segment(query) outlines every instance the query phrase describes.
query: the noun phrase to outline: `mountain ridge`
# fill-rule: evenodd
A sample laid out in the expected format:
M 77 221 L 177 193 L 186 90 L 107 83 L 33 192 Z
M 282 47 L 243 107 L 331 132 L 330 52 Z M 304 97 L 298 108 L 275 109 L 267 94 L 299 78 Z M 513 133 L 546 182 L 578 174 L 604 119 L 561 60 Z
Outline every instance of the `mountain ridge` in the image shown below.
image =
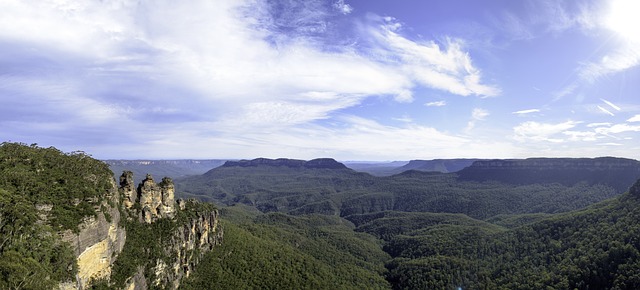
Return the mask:
M 283 158 L 274 159 L 264 158 L 255 158 L 257 159 L 233 161 L 226 161 L 221 167 L 251 167 L 266 166 L 279 167 L 281 166 L 293 168 L 305 168 L 328 169 L 346 169 L 348 167 L 332 158 L 318 158 L 307 161 L 303 160 Z

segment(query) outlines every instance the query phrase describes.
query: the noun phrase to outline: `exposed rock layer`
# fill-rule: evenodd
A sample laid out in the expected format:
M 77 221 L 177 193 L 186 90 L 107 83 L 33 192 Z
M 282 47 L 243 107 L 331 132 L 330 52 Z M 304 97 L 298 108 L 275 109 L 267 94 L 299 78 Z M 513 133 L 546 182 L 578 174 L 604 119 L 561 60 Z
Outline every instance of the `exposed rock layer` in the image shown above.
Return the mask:
M 73 248 L 77 257 L 78 265 L 78 272 L 75 282 L 68 282 L 61 285 L 62 289 L 85 289 L 88 285 L 91 279 L 97 279 L 108 278 L 111 273 L 111 267 L 117 256 L 122 250 L 124 246 L 126 238 L 126 232 L 124 228 L 120 226 L 120 221 L 121 217 L 118 208 L 119 201 L 115 183 L 113 180 L 113 188 L 108 192 L 107 198 L 99 209 L 96 218 L 91 217 L 83 222 L 79 227 L 80 231 L 76 233 L 69 231 L 61 233 L 63 241 L 69 242 Z

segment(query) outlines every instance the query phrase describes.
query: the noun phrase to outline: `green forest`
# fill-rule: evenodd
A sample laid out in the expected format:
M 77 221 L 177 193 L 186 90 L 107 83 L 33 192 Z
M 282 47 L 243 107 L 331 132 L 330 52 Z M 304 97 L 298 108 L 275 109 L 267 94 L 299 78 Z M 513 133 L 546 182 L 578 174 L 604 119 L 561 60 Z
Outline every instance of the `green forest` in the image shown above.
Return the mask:
M 189 289 L 197 289 L 211 284 L 223 289 L 298 289 L 303 288 L 324 289 L 363 288 L 359 282 L 371 275 L 385 280 L 369 278 L 365 288 L 410 289 L 639 289 L 640 243 L 640 182 L 628 193 L 617 192 L 619 181 L 594 182 L 578 172 L 571 172 L 574 183 L 545 182 L 541 179 L 530 182 L 517 182 L 460 180 L 459 175 L 411 171 L 389 177 L 376 177 L 346 169 L 311 169 L 259 166 L 255 167 L 219 167 L 203 175 L 179 180 L 178 187 L 182 194 L 218 203 L 228 231 L 224 246 L 213 251 L 188 281 Z M 318 264 L 304 274 L 284 270 L 298 258 Z M 331 269 L 360 269 L 348 275 L 333 273 Z M 336 259 L 333 254 L 336 249 L 346 259 Z M 328 268 L 323 274 L 323 284 L 318 283 L 318 274 Z M 250 265 L 267 265 L 257 269 Z
M 570 172 L 571 182 L 556 182 L 560 171 L 547 181 L 542 178 L 525 181 L 493 180 L 482 174 L 482 179 L 461 178 L 461 174 L 412 171 L 386 177 L 377 177 L 338 166 L 332 168 L 258 165 L 254 166 L 221 166 L 202 175 L 176 179 L 177 196 L 199 198 L 213 203 L 186 203 L 187 210 L 178 211 L 175 220 L 163 220 L 147 225 L 125 219 L 121 221 L 127 230 L 127 241 L 116 261 L 109 281 L 94 281 L 93 289 L 120 289 L 131 274 L 151 261 L 168 259 L 162 240 L 193 215 L 218 208 L 224 235 L 222 243 L 203 255 L 190 274 L 180 285 L 180 289 L 640 289 L 640 181 L 631 182 L 620 192 L 622 181 L 611 178 L 611 174 L 595 174 L 606 177 L 594 181 L 594 171 L 609 168 Z M 60 281 L 73 279 L 78 269 L 72 248 L 57 237 L 61 231 L 77 232 L 81 221 L 97 214 L 113 187 L 110 167 L 82 152 L 65 153 L 56 149 L 16 143 L 1 143 L 0 151 L 0 289 L 55 289 Z M 145 269 L 147 275 L 153 278 L 153 270 Z
M 39 148 L 37 144 L 1 143 L 0 148 L 0 289 L 54 289 L 60 281 L 72 279 L 77 271 L 74 254 L 70 246 L 57 238 L 57 233 L 64 230 L 77 231 L 79 225 L 85 217 L 97 215 L 95 206 L 101 204 L 106 192 L 110 187 L 109 179 L 112 174 L 106 164 L 92 158 L 83 152 L 64 153 L 55 148 Z M 51 209 L 45 213 L 37 209 L 44 205 L 50 205 Z

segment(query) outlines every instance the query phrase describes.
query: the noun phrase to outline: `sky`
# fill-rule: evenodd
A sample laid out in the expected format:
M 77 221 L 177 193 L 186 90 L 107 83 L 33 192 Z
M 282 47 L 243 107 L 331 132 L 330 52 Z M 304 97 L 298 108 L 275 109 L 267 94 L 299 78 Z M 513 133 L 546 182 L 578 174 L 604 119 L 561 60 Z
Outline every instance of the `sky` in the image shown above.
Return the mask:
M 512 0 L 397 0 L 267 0 L 0 0 L 0 140 L 55 147 L 65 152 L 81 150 L 99 159 L 153 159 L 320 158 L 375 161 L 450 158 L 590 157 L 611 156 L 640 159 L 640 11 L 640 1 L 628 0 L 592 1 Z

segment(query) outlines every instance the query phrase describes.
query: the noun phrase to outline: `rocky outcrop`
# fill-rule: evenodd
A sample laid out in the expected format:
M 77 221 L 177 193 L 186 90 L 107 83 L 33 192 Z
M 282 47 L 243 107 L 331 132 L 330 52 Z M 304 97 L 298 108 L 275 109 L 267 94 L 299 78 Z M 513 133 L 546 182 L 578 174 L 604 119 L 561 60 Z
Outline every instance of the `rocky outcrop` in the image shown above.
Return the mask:
M 77 258 L 78 268 L 78 272 L 76 276 L 76 281 L 67 282 L 60 285 L 60 289 L 86 289 L 91 280 L 108 278 L 111 274 L 112 266 L 124 246 L 126 238 L 126 231 L 120 224 L 121 217 L 118 208 L 120 202 L 117 194 L 117 188 L 115 183 L 112 179 L 112 188 L 107 194 L 107 198 L 100 206 L 96 208 L 97 213 L 96 217 L 91 217 L 85 220 L 79 227 L 79 232 L 75 233 L 69 230 L 61 233 L 62 240 L 70 243 L 74 250 Z
M 124 171 L 120 178 L 120 191 L 123 201 L 124 207 L 134 214 L 138 216 L 140 220 L 146 223 L 150 223 L 161 218 L 173 218 L 175 214 L 175 203 L 174 199 L 175 191 L 175 187 L 172 180 L 166 176 L 158 185 L 151 175 L 147 174 L 145 179 L 138 185 L 137 190 L 133 193 L 133 173 L 130 171 Z M 136 207 L 136 203 L 140 206 Z
M 175 194 L 175 187 L 172 180 L 166 176 L 160 183 L 156 183 L 151 175 L 147 174 L 145 179 L 138 185 L 135 196 L 134 203 L 126 210 L 133 222 L 153 223 L 163 219 L 173 219 L 172 226 L 176 227 L 171 235 L 163 236 L 161 241 L 155 241 L 161 244 L 162 253 L 160 258 L 140 266 L 137 272 L 132 274 L 125 285 L 125 289 L 146 289 L 150 287 L 177 289 L 183 278 L 188 277 L 203 255 L 221 243 L 223 232 L 218 223 L 218 212 L 212 206 L 208 207 L 194 200 L 185 201 L 180 199 L 176 202 L 174 198 Z M 132 172 L 125 171 L 121 177 L 120 192 L 122 198 L 126 200 L 130 195 L 133 179 Z M 150 272 L 154 274 L 149 277 L 144 276 Z M 143 251 L 148 251 L 148 249 L 139 249 Z
M 150 288 L 177 289 L 182 279 L 188 277 L 205 253 L 221 243 L 223 232 L 218 223 L 218 212 L 210 205 L 202 204 L 194 200 L 186 201 L 180 200 L 174 201 L 175 190 L 173 182 L 170 178 L 164 178 L 158 185 L 149 174 L 136 189 L 133 185 L 133 174 L 127 170 L 120 176 L 120 187 L 117 186 L 115 180 L 111 179 L 112 187 L 105 195 L 104 202 L 95 206 L 97 216 L 88 218 L 79 226 L 79 232 L 66 231 L 60 234 L 63 241 L 70 243 L 77 257 L 78 271 L 75 281 L 70 281 L 60 284 L 60 289 L 90 289 L 92 280 L 104 280 L 108 284 L 117 258 L 126 259 L 121 254 L 126 246 L 127 234 L 123 224 L 143 222 L 147 226 L 160 219 L 171 219 L 170 225 L 176 229 L 172 233 L 153 243 L 162 243 L 163 259 L 149 260 L 132 272 L 124 285 L 124 289 L 146 289 Z M 38 206 L 39 214 L 45 215 L 52 208 L 44 204 Z M 150 277 L 144 277 L 148 273 L 155 273 Z M 183 215 L 178 217 L 180 211 Z
M 120 177 L 120 190 L 122 197 L 123 202 L 123 206 L 127 209 L 131 209 L 136 202 L 137 197 L 137 193 L 135 189 L 134 184 L 133 173 L 130 171 L 124 171 Z
M 343 169 L 347 168 L 345 165 L 330 158 L 321 158 L 308 161 L 282 158 L 276 159 L 258 158 L 251 160 L 227 161 L 221 166 L 226 167 L 248 167 L 269 166 L 278 167 L 301 168 L 328 169 Z

